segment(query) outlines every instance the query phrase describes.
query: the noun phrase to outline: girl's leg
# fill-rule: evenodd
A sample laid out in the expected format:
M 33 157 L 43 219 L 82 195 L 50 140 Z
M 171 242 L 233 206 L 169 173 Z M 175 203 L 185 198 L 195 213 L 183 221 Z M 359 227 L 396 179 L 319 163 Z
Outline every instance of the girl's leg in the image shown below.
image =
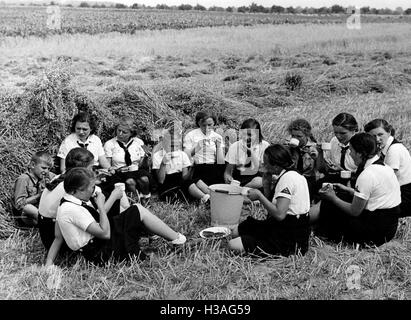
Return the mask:
M 137 181 L 138 189 L 141 190 L 142 195 L 148 197 L 146 196 L 150 194 L 150 190 L 149 179 L 147 176 L 143 176 L 137 179 Z
M 193 183 L 189 186 L 188 190 L 190 195 L 194 197 L 196 199 L 200 199 L 202 198 L 207 194 L 200 190 L 195 183 Z
M 134 179 L 130 178 L 129 177 L 126 181 L 126 185 L 127 189 L 128 190 L 134 194 L 138 193 L 137 192 L 136 185 L 136 181 Z
M 133 201 L 133 203 L 136 202 L 140 202 L 140 199 L 139 194 L 137 190 L 137 186 L 136 181 L 132 178 L 130 178 L 126 180 L 126 191 L 127 189 L 130 193 L 131 191 L 131 197 Z
M 316 222 L 319 218 L 320 210 L 321 201 L 311 207 L 309 213 L 309 218 L 310 224 L 312 224 Z
M 23 208 L 22 212 L 22 216 L 21 218 L 27 226 L 36 226 L 38 222 L 38 210 L 34 205 L 30 204 L 26 204 Z
M 202 180 L 198 180 L 196 183 L 196 186 L 205 194 L 209 194 L 210 192 L 208 187 Z
M 125 192 L 123 192 L 123 195 L 121 199 L 120 200 L 120 213 L 124 211 L 128 208 L 130 207 L 130 203 Z
M 164 238 L 169 241 L 177 240 L 181 235 L 172 229 L 165 223 L 159 218 L 153 214 L 147 209 L 140 205 L 137 206 L 140 212 L 141 220 L 146 228 L 151 232 Z
M 144 205 L 146 205 L 149 201 L 151 197 L 150 188 L 149 178 L 147 176 L 143 176 L 137 179 L 138 189 L 141 190 L 141 203 Z

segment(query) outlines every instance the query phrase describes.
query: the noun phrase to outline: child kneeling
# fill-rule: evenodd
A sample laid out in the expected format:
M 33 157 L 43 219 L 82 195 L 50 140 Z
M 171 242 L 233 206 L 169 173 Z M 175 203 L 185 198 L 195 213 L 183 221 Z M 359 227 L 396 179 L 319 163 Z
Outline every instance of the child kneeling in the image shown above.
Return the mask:
M 64 239 L 71 250 L 80 252 L 89 262 L 100 264 L 107 262 L 112 257 L 117 261 L 125 260 L 134 257 L 144 257 L 140 250 L 139 243 L 140 236 L 146 229 L 155 234 L 159 235 L 168 240 L 173 244 L 183 244 L 186 240 L 185 236 L 174 231 L 161 220 L 141 205 L 133 205 L 123 212 L 109 220 L 104 206 L 105 198 L 101 192 L 95 193 L 95 177 L 93 172 L 86 168 L 73 168 L 67 174 L 64 180 L 64 188 L 66 193 L 57 212 L 55 239 L 47 255 L 46 265 L 52 264 Z M 117 192 L 119 200 L 124 192 L 119 187 L 112 192 Z M 93 196 L 97 207 L 93 207 L 91 200 Z

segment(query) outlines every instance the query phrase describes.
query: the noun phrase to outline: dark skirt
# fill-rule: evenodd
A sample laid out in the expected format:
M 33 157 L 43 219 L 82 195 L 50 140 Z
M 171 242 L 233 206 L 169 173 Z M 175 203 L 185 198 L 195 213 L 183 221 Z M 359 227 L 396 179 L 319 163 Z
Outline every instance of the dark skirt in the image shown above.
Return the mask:
M 40 213 L 38 216 L 38 226 L 41 240 L 44 246 L 47 251 L 49 250 L 55 238 L 55 219 L 42 216 Z M 61 254 L 67 252 L 72 252 L 71 250 L 67 245 L 65 240 L 59 250 L 59 254 Z
M 110 219 L 111 236 L 109 240 L 105 240 L 96 238 L 91 239 L 88 244 L 80 249 L 79 250 L 86 260 L 98 265 L 104 265 L 111 257 L 116 261 L 122 261 L 136 258 L 141 260 L 145 259 L 145 255 L 141 251 L 139 244 L 139 240 L 142 235 L 146 233 L 146 229 L 141 220 L 140 213 L 137 206 L 133 205 L 120 214 Z
M 270 217 L 266 220 L 262 221 L 249 217 L 243 222 L 239 224 L 238 229 L 244 248 L 247 253 L 255 254 L 260 256 L 275 255 L 290 256 L 298 253 L 305 254 L 308 250 L 308 245 L 310 233 L 309 219 L 308 214 L 298 216 L 287 215 L 285 219 L 280 221 Z
M 401 186 L 401 203 L 400 207 L 401 211 L 400 213 L 400 217 L 404 217 L 411 216 L 411 183 L 409 184 L 408 184 Z
M 184 197 L 189 197 L 188 187 L 193 184 L 193 180 L 184 180 L 181 172 L 175 172 L 177 173 L 168 174 L 165 179 L 163 183 L 158 185 L 158 192 L 160 199 L 164 201 L 168 198 L 173 199 L 179 199 L 180 197 L 179 191 L 183 192 Z
M 361 246 L 379 246 L 391 240 L 395 235 L 398 223 L 398 215 L 400 211 L 400 206 L 388 209 L 380 209 L 373 211 L 365 210 L 357 217 L 350 216 L 337 207 L 329 201 L 322 201 L 320 207 L 320 214 L 318 224 L 314 231 L 316 235 L 326 237 L 331 241 L 338 242 L 345 241 L 343 242 L 358 244 Z
M 41 240 L 45 248 L 48 250 L 51 246 L 55 238 L 55 219 L 42 216 L 40 213 L 38 216 L 38 226 Z
M 193 177 L 192 179 L 195 183 L 201 180 L 208 186 L 214 184 L 224 183 L 224 176 L 225 164 L 196 164 L 193 168 L 194 172 L 193 173 Z
M 233 179 L 239 181 L 240 181 L 240 186 L 244 186 L 248 184 L 250 182 L 256 177 L 262 177 L 262 173 L 260 172 L 255 173 L 257 174 L 249 175 L 241 174 L 241 173 L 238 169 L 234 168 L 233 173 Z
M 125 172 L 117 172 L 111 176 L 107 176 L 105 181 L 100 184 L 99 186 L 102 190 L 105 195 L 110 194 L 113 189 L 114 189 L 114 185 L 117 183 L 124 183 L 130 178 L 135 180 L 136 181 L 141 178 L 143 177 L 147 177 L 151 185 L 152 179 L 151 174 L 147 171 L 143 169 L 138 169 L 140 170 Z

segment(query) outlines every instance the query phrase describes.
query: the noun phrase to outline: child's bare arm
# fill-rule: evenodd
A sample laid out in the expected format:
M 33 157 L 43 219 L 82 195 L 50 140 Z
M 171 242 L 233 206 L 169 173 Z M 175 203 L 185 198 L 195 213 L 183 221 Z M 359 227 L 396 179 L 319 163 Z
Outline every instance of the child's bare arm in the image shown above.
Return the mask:
M 96 197 L 96 203 L 98 208 L 99 216 L 99 223 L 95 222 L 93 222 L 87 227 L 86 231 L 91 234 L 98 238 L 103 239 L 109 239 L 110 237 L 110 226 L 107 215 L 106 210 L 104 206 L 104 201 L 105 199 L 103 194 L 102 193 L 98 193 Z
M 47 254 L 45 265 L 46 266 L 54 265 L 53 264 L 55 259 L 62 245 L 64 240 L 57 222 L 55 224 L 55 238 Z
M 123 191 L 122 190 L 118 188 L 114 188 L 109 197 L 105 202 L 104 204 L 104 208 L 106 211 L 106 212 L 110 210 L 112 207 L 115 201 L 121 199 L 123 195 Z

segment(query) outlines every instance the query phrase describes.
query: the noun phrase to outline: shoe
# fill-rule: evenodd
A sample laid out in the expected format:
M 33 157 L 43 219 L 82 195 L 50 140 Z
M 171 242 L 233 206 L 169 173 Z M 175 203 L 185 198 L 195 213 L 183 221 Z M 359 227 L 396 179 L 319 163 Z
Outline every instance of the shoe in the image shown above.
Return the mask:
M 178 232 L 178 237 L 175 239 L 169 242 L 172 244 L 175 245 L 181 245 L 185 243 L 186 242 L 186 238 L 183 234 L 179 233 Z

